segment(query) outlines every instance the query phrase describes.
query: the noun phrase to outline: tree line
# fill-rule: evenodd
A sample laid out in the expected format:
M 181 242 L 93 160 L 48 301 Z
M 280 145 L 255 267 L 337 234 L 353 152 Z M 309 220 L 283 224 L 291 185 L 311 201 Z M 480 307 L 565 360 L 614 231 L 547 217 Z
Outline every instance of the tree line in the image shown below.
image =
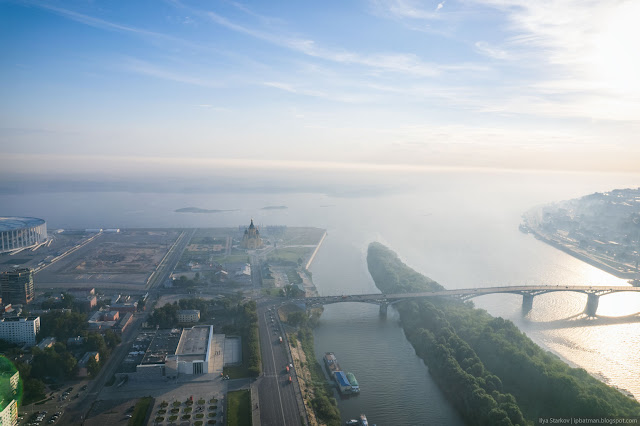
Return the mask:
M 402 324 L 406 334 L 419 356 L 425 360 L 431 374 L 445 395 L 469 424 L 488 425 L 530 424 L 540 417 L 624 417 L 640 415 L 640 404 L 594 378 L 582 369 L 570 367 L 555 356 L 536 345 L 510 321 L 493 317 L 485 311 L 474 308 L 472 302 L 463 302 L 442 298 L 433 298 L 428 301 L 411 301 L 398 304 Z M 396 254 L 381 244 L 374 243 L 369 246 L 368 257 L 369 270 L 377 286 L 384 292 L 392 293 L 440 290 L 442 286 L 412 270 L 399 259 Z

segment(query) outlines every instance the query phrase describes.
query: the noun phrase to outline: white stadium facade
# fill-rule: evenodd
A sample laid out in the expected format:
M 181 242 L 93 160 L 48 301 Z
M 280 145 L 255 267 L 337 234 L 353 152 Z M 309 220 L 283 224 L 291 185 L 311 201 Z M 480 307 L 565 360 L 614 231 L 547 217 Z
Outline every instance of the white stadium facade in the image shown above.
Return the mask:
M 47 232 L 46 223 L 43 219 L 28 217 L 0 217 L 0 253 L 9 252 L 36 246 L 37 245 L 43 243 L 47 240 Z

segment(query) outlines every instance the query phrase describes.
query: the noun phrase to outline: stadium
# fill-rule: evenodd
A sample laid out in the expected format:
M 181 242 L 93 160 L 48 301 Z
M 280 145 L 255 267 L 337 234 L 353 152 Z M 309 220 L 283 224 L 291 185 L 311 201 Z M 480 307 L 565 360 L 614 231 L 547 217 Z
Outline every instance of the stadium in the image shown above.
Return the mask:
M 43 219 L 28 217 L 0 217 L 0 253 L 10 252 L 36 246 L 47 240 L 47 234 L 46 223 Z

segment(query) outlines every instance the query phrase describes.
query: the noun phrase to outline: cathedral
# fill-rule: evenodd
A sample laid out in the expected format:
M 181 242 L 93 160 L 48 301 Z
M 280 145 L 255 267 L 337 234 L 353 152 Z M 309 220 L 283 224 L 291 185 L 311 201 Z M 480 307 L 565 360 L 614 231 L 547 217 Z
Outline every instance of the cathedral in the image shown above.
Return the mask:
M 253 219 L 252 219 L 249 227 L 245 229 L 245 230 L 241 244 L 240 243 L 241 248 L 250 249 L 258 249 L 263 247 L 263 242 L 260 236 L 259 230 L 254 226 Z

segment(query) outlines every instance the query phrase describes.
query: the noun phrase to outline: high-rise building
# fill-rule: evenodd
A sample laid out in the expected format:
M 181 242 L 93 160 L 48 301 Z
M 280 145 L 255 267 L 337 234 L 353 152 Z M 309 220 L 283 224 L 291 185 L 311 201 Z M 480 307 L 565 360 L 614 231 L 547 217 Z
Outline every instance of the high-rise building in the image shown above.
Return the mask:
M 16 399 L 4 400 L 3 398 L 0 402 L 0 426 L 13 426 L 18 424 L 18 407 Z
M 3 360 L 2 365 L 0 365 L 0 426 L 8 425 L 13 426 L 18 424 L 18 408 L 16 399 L 19 379 L 19 373 L 10 364 L 8 360 Z
M 36 337 L 40 330 L 40 317 L 29 317 L 27 318 L 6 318 L 0 319 L 0 338 L 9 342 L 17 344 L 24 344 L 30 346 L 34 346 L 36 343 Z
M 33 271 L 28 268 L 18 268 L 11 271 L 4 272 L 0 274 L 0 283 L 2 291 L 2 301 L 6 304 L 28 304 L 34 299 L 34 292 Z

